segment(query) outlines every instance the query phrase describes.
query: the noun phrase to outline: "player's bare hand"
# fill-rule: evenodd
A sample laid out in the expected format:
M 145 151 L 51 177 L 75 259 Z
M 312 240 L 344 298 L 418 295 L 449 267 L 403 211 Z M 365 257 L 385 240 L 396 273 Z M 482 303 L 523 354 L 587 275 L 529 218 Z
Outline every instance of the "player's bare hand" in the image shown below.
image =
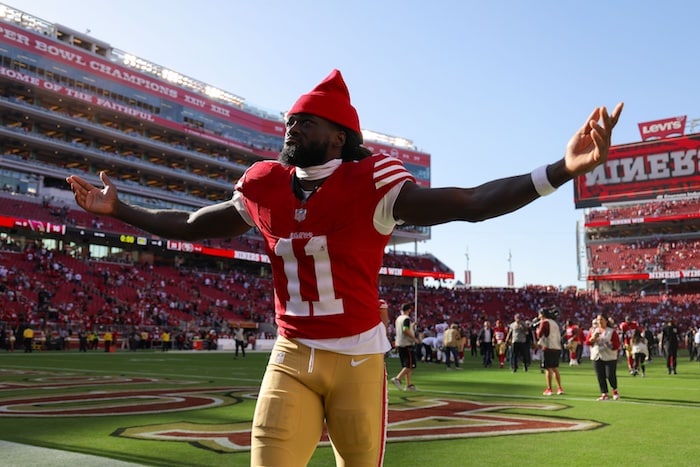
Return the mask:
M 617 123 L 623 108 L 623 102 L 617 104 L 611 115 L 604 106 L 596 108 L 591 114 L 584 125 L 572 136 L 567 145 L 565 159 L 566 170 L 575 177 L 591 170 L 597 166 L 607 161 L 608 154 L 611 143 L 613 129 Z
M 112 215 L 115 211 L 118 200 L 118 195 L 116 187 L 108 177 L 105 172 L 100 172 L 99 176 L 104 186 L 102 189 L 96 187 L 82 178 L 76 175 L 72 175 L 66 178 L 73 192 L 77 204 L 85 210 L 94 214 L 107 215 Z

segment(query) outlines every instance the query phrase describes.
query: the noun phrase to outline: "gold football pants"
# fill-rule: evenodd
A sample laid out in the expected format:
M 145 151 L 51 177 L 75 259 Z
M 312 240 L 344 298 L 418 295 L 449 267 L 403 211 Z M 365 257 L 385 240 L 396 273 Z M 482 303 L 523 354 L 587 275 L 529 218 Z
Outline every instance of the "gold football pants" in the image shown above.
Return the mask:
M 335 454 L 337 466 L 380 466 L 383 461 L 386 434 L 387 400 L 386 373 L 383 354 L 347 355 L 311 348 L 280 336 L 276 341 L 261 386 L 254 415 L 251 444 L 251 465 L 257 467 L 306 466 L 322 438 L 324 423 Z

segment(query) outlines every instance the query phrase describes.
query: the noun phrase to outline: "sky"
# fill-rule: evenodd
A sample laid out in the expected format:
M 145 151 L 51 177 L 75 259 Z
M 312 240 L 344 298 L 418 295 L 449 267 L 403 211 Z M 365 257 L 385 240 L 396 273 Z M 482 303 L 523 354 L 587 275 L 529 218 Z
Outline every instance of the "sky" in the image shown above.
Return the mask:
M 700 77 L 700 61 L 693 57 L 699 41 L 700 2 L 673 0 L 503 1 L 443 0 L 355 0 L 351 2 L 306 0 L 200 0 L 196 2 L 177 0 L 0 0 L 28 13 L 88 34 L 114 47 L 245 98 L 252 105 L 277 112 L 287 110 L 300 95 L 309 91 L 335 67 L 342 71 L 363 128 L 412 140 L 418 149 L 431 154 L 431 186 L 475 186 L 493 179 L 526 173 L 564 156 L 566 143 L 595 107 L 605 105 L 611 111 L 619 101 L 626 105 L 613 135 L 613 145 L 641 141 L 637 123 L 677 116 L 699 118 L 697 81 Z M 471 270 L 472 286 L 507 286 L 507 271 L 513 271 L 517 288 L 530 284 L 586 287 L 579 275 L 576 229 L 585 212 L 576 209 L 571 181 L 553 194 L 542 198 L 516 212 L 479 223 L 451 223 L 433 227 L 431 240 L 417 244 L 417 253 L 430 252 L 454 270 L 457 279 L 463 279 L 465 269 Z

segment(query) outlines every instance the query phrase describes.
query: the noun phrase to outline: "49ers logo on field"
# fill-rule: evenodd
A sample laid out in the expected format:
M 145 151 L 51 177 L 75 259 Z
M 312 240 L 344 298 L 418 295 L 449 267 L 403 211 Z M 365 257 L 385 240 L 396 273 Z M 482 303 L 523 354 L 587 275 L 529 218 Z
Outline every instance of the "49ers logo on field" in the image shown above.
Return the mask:
M 70 375 L 36 375 L 34 380 L 0 384 L 0 393 L 10 391 L 51 389 L 53 394 L 27 395 L 0 399 L 0 416 L 23 417 L 91 417 L 188 411 L 228 406 L 241 403 L 254 403 L 258 387 L 240 387 L 235 389 L 220 387 L 202 387 L 194 381 L 178 381 L 180 387 L 154 388 L 154 383 L 172 385 L 174 381 L 164 381 L 153 378 L 107 377 L 86 377 Z M 449 439 L 593 429 L 602 425 L 598 422 L 511 413 L 515 410 L 549 412 L 564 409 L 565 405 L 548 403 L 492 402 L 486 403 L 448 397 L 408 396 L 389 406 L 387 441 Z M 197 447 L 224 453 L 250 450 L 250 421 L 230 424 L 200 424 L 184 422 L 120 428 L 113 431 L 113 436 L 138 439 L 185 442 Z M 329 445 L 328 438 L 324 433 L 320 445 Z
M 582 420 L 570 420 L 510 414 L 505 412 L 512 409 L 559 410 L 566 406 L 555 404 L 484 403 L 446 398 L 413 397 L 405 399 L 403 403 L 390 406 L 387 442 L 481 437 L 510 434 L 538 433 L 559 431 L 586 430 L 602 426 L 597 422 Z M 138 439 L 187 442 L 194 446 L 222 453 L 240 452 L 250 449 L 250 422 L 233 424 L 209 425 L 190 423 L 181 423 L 134 427 L 117 430 L 113 435 Z M 331 445 L 325 432 L 319 445 Z

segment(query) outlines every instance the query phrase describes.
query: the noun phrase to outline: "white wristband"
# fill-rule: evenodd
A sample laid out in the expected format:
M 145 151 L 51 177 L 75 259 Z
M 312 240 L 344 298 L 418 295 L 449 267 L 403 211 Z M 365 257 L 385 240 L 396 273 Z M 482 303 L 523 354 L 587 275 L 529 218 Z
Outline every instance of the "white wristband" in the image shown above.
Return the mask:
M 535 169 L 531 173 L 531 178 L 535 189 L 540 196 L 545 196 L 550 194 L 556 191 L 556 188 L 552 186 L 548 178 L 547 173 L 547 166 L 545 165 Z

